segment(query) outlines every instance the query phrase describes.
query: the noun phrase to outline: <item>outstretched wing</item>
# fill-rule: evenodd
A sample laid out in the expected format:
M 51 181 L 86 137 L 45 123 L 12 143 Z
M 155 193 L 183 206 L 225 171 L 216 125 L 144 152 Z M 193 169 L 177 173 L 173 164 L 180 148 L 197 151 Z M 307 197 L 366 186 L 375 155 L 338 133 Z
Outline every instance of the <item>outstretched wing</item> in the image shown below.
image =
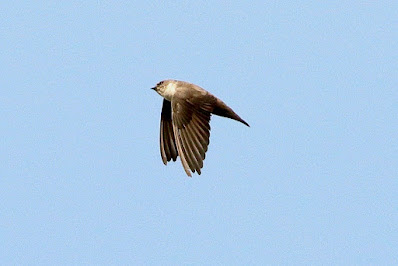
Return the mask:
M 172 119 L 171 102 L 165 99 L 164 98 L 163 105 L 161 114 L 160 135 L 160 150 L 163 163 L 167 166 L 167 162 L 171 160 L 176 161 L 178 154 L 173 130 Z
M 210 133 L 210 119 L 212 108 L 213 108 L 211 103 L 194 104 L 187 99 L 174 98 L 172 102 L 172 124 L 178 152 L 185 171 L 188 176 L 192 176 L 190 171 L 201 174 L 201 169 L 203 166 L 203 161 L 205 158 L 205 154 L 208 148 Z

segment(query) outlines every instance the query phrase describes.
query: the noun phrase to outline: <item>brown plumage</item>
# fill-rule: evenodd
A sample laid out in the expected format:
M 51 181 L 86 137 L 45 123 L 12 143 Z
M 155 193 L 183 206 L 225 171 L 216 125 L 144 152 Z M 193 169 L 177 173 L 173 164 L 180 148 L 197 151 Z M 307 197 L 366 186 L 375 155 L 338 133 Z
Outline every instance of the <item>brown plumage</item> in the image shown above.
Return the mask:
M 219 99 L 210 93 L 198 86 L 184 81 L 166 80 L 158 83 L 154 90 L 164 97 L 161 116 L 160 135 L 160 149 L 162 160 L 165 165 L 171 160 L 175 161 L 179 155 L 186 174 L 191 177 L 191 172 L 196 172 L 200 174 L 208 147 L 210 134 L 210 120 L 211 114 L 222 116 L 236 120 L 248 126 L 250 125 L 242 119 L 229 107 Z

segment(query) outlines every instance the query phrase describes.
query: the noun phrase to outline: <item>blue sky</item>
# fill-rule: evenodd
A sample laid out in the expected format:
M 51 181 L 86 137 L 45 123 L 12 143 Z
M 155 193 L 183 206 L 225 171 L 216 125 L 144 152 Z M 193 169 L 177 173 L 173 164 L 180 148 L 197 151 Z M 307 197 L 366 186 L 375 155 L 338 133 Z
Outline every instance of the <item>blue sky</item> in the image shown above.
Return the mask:
M 398 33 L 398 4 L 394 1 L 259 1 L 246 2 L 210 1 L 98 1 L 10 1 L 2 4 L 0 19 L 0 59 L 2 67 L 0 98 L 0 128 L 3 136 L 0 146 L 0 260 L 5 264 L 265 264 L 398 264 L 398 142 Z M 213 116 L 211 123 L 211 139 L 202 174 L 187 178 L 179 161 L 163 166 L 159 150 L 159 123 L 162 98 L 150 89 L 159 81 L 168 78 L 184 80 L 198 84 L 223 100 L 250 124 L 250 128 L 231 120 Z

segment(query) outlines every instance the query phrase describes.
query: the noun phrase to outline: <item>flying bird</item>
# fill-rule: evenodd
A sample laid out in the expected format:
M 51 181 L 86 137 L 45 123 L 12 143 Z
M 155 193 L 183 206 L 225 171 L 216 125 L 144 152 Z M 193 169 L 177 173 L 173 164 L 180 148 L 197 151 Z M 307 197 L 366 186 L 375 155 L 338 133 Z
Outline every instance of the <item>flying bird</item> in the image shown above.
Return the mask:
M 172 80 L 165 80 L 158 83 L 153 89 L 164 98 L 161 115 L 160 132 L 160 149 L 162 160 L 165 165 L 171 160 L 176 161 L 178 155 L 179 155 L 184 169 L 187 175 L 191 177 L 191 172 L 197 172 L 200 176 L 203 162 L 209 144 L 210 130 L 210 118 L 212 114 L 233 119 L 242 123 L 249 127 L 249 124 L 242 119 L 229 107 L 222 101 L 204 89 L 194 84 L 182 81 Z

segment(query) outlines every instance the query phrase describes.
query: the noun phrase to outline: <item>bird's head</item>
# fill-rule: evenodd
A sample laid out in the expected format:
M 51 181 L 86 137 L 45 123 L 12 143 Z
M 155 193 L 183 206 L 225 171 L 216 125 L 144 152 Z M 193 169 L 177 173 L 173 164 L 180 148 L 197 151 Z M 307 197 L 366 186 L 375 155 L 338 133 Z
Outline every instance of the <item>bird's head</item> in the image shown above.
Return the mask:
M 165 81 L 160 81 L 155 87 L 151 88 L 151 89 L 155 90 L 158 94 L 164 97 L 169 100 L 168 98 L 174 94 L 175 89 L 176 85 L 176 81 L 174 80 L 163 80 Z

